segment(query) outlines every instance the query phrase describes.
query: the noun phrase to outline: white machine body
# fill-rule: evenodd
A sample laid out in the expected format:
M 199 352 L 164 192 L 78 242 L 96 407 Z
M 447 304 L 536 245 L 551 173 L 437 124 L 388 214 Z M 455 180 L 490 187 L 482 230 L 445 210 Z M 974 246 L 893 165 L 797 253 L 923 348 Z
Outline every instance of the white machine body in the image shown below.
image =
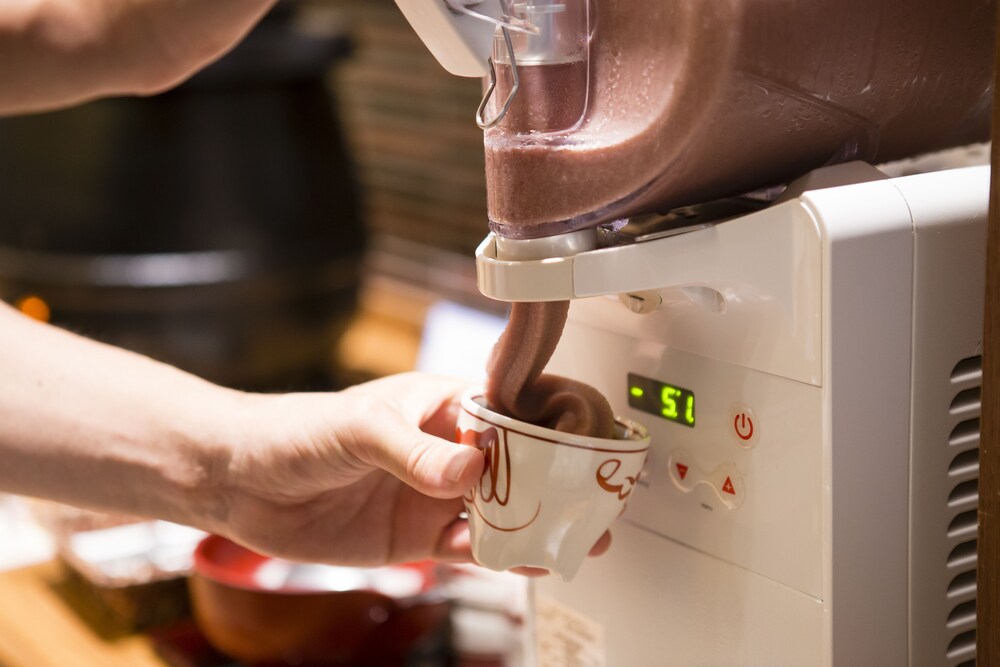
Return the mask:
M 575 298 L 564 337 L 548 370 L 590 383 L 608 397 L 617 413 L 647 424 L 653 440 L 643 478 L 613 531 L 614 545 L 606 556 L 589 561 L 569 585 L 548 577 L 534 585 L 532 636 L 537 667 L 648 667 L 711 665 L 775 667 L 972 666 L 975 658 L 975 597 L 980 364 L 989 168 L 975 167 L 891 179 L 866 164 L 855 163 L 817 171 L 791 187 L 779 202 L 764 210 L 672 237 L 545 260 L 500 262 L 491 238 L 479 250 L 480 284 L 485 294 L 508 300 Z M 654 388 L 667 418 L 632 407 Z M 688 413 L 679 417 L 670 397 L 684 397 Z

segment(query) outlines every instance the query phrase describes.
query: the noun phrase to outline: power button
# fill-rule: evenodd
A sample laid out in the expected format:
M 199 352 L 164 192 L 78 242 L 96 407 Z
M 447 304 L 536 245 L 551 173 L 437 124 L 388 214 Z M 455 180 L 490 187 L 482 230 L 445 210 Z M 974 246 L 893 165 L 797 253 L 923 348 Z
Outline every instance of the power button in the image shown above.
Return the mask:
M 742 404 L 738 404 L 731 409 L 729 426 L 737 442 L 742 446 L 748 448 L 753 447 L 759 439 L 760 427 L 760 423 L 757 417 L 751 408 Z

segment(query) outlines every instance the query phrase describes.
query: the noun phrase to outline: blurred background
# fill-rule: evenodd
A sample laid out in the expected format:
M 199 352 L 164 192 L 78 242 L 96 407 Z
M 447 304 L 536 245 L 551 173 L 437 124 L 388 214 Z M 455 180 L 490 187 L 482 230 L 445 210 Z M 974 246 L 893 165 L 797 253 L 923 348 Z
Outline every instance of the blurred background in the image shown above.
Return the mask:
M 283 2 L 236 50 L 177 89 L 155 97 L 105 100 L 59 112 L 4 119 L 0 125 L 0 297 L 45 320 L 162 359 L 220 383 L 260 390 L 334 387 L 414 366 L 417 352 L 399 339 L 400 325 L 420 333 L 426 308 L 441 299 L 501 312 L 475 291 L 472 252 L 487 231 L 482 136 L 472 119 L 481 94 L 479 81 L 449 76 L 420 43 L 391 0 Z M 393 324 L 384 333 L 400 345 L 371 358 L 363 342 L 383 324 Z
M 283 1 L 237 49 L 176 89 L 155 97 L 107 99 L 64 111 L 0 119 L 0 297 L 33 317 L 164 361 L 221 384 L 253 391 L 329 390 L 415 368 L 479 380 L 490 346 L 503 327 L 504 306 L 478 295 L 473 250 L 487 233 L 482 136 L 473 119 L 482 92 L 480 81 L 450 76 L 437 64 L 390 0 Z M 9 667 L 52 664 L 205 665 L 238 664 L 228 655 L 176 649 L 192 639 L 186 578 L 199 534 L 125 517 L 112 517 L 0 495 L 0 664 Z M 472 635 L 496 640 L 464 660 L 455 649 L 454 621 L 416 664 L 516 664 L 511 649 L 519 617 L 510 582 L 466 567 L 458 580 L 475 584 L 448 590 L 446 597 L 465 611 L 458 630 L 474 618 Z M 74 638 L 73 660 L 40 648 L 55 626 Z M 451 570 L 435 580 L 455 582 Z

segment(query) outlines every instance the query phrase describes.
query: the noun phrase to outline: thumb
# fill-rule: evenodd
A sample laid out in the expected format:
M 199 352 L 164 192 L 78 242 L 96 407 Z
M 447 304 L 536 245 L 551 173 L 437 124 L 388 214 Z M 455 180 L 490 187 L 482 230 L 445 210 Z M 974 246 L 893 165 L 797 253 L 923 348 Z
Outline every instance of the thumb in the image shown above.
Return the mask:
M 484 460 L 481 452 L 473 447 L 448 441 L 426 433 L 406 421 L 400 414 L 392 413 L 379 415 L 380 419 L 368 421 L 354 430 L 354 437 L 348 446 L 350 452 L 369 465 L 384 469 L 421 493 L 432 497 L 444 499 L 456 498 L 465 494 L 482 474 Z

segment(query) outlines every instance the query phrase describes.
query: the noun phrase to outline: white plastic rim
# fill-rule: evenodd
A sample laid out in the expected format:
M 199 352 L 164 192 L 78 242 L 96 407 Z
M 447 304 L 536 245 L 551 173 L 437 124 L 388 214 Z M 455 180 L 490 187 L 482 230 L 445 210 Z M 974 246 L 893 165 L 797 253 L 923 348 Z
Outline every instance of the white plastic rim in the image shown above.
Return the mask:
M 502 261 L 532 261 L 563 257 L 571 257 L 582 252 L 593 250 L 597 248 L 597 229 L 590 228 L 561 234 L 533 239 L 510 239 L 495 235 L 496 243 L 496 258 Z
M 509 431 L 526 435 L 541 441 L 557 445 L 566 445 L 602 451 L 629 452 L 645 451 L 649 448 L 650 440 L 647 430 L 643 425 L 619 416 L 615 417 L 615 437 L 609 439 L 585 436 L 558 431 L 515 419 L 496 412 L 488 408 L 482 389 L 470 389 L 462 395 L 461 408 L 473 416 L 492 425 Z

